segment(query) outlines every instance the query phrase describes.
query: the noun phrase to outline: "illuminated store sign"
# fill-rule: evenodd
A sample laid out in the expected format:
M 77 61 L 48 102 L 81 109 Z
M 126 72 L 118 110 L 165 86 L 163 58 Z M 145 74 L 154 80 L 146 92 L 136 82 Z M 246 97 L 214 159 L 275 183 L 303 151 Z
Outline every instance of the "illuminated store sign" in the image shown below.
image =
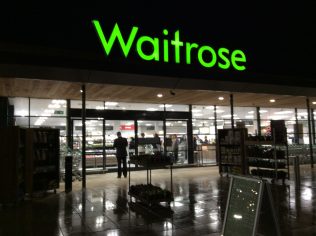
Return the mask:
M 180 31 L 178 30 L 173 33 L 173 39 L 169 40 L 168 36 L 172 34 L 166 29 L 163 30 L 163 38 L 161 39 L 157 37 L 152 37 L 145 35 L 138 35 L 139 28 L 135 26 L 132 27 L 128 37 L 123 38 L 119 25 L 116 23 L 109 37 L 107 39 L 98 20 L 94 20 L 92 21 L 107 57 L 109 56 L 115 41 L 117 41 L 125 57 L 127 58 L 133 46 L 140 58 L 148 61 L 152 60 L 157 61 L 163 61 L 167 63 L 170 61 L 174 61 L 176 63 L 180 63 L 191 64 L 192 59 L 197 59 L 202 66 L 208 68 L 217 67 L 221 69 L 228 69 L 232 67 L 236 70 L 241 71 L 245 70 L 246 56 L 244 52 L 238 49 L 234 50 L 230 50 L 222 47 L 217 50 L 207 45 L 199 45 L 196 43 L 184 42 L 180 40 Z M 152 49 L 150 52 L 144 50 L 145 45 L 150 45 Z M 185 62 L 181 62 L 180 55 L 185 54 Z M 173 58 L 170 57 L 169 50 L 173 50 Z

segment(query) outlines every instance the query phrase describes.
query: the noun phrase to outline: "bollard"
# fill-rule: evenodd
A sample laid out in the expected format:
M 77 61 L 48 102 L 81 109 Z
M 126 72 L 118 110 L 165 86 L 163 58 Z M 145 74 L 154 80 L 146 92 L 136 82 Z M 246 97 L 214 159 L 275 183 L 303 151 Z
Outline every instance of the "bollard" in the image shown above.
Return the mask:
M 296 156 L 294 158 L 294 164 L 295 180 L 295 185 L 296 187 L 300 187 L 300 169 L 299 162 L 299 158 L 300 157 Z
M 69 192 L 72 191 L 72 162 L 73 157 L 71 155 L 67 155 L 65 158 L 65 192 Z

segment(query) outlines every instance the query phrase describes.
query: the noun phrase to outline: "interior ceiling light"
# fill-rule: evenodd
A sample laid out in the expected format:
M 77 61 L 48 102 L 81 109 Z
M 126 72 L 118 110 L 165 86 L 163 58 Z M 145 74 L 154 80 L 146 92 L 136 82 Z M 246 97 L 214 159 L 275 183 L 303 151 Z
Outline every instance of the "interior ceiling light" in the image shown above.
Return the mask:
M 159 105 L 160 109 L 161 108 L 165 107 L 168 108 L 173 106 L 170 104 L 167 104 L 163 105 Z
M 268 100 L 272 103 L 273 103 L 277 100 L 273 99 Z
M 118 105 L 118 102 L 105 102 L 105 105 L 108 106 L 114 106 Z
M 150 111 L 157 111 L 159 109 L 155 108 L 148 108 L 145 110 Z
M 218 100 L 222 101 L 223 99 L 224 101 L 224 97 L 218 97 Z
M 163 94 L 159 93 L 158 95 L 157 93 L 157 97 L 161 98 L 162 96 L 163 98 Z
M 316 101 L 313 101 L 312 104 L 315 105 L 316 105 Z

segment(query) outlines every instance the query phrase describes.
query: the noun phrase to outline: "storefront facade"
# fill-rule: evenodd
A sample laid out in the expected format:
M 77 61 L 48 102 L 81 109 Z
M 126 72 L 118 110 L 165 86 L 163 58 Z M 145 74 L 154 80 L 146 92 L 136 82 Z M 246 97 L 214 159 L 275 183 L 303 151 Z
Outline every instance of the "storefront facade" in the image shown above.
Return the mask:
M 229 20 L 218 21 L 210 26 L 206 12 L 199 14 L 189 21 L 185 14 L 170 9 L 163 14 L 155 8 L 149 8 L 139 9 L 132 14 L 114 6 L 105 14 L 103 9 L 77 9 L 57 17 L 43 11 L 34 11 L 26 16 L 23 12 L 8 24 L 11 18 L 3 20 L 5 26 L 0 49 L 1 56 L 0 67 L 2 105 L 2 125 L 17 125 L 25 127 L 40 127 L 45 126 L 61 128 L 61 143 L 66 147 L 82 149 L 82 110 L 87 121 L 85 131 L 87 168 L 106 169 L 111 166 L 110 157 L 111 151 L 106 148 L 118 131 L 122 131 L 125 136 L 137 138 L 142 132 L 151 138 L 156 132 L 163 141 L 163 150 L 167 152 L 167 140 L 170 135 L 177 135 L 184 143 L 179 164 L 191 164 L 199 161 L 195 156 L 193 137 L 197 137 L 199 144 L 206 142 L 215 147 L 217 129 L 235 127 L 242 123 L 251 135 L 264 135 L 271 120 L 286 120 L 289 144 L 308 144 L 309 150 L 315 142 L 315 126 L 313 109 L 316 104 L 315 91 L 315 71 L 305 69 L 313 63 L 304 54 L 305 62 L 290 60 L 302 56 L 300 52 L 292 50 L 292 42 L 297 42 L 291 31 L 281 34 L 272 20 L 269 25 L 276 38 L 274 42 L 261 30 L 265 27 L 259 15 L 250 19 L 233 11 L 228 13 L 239 18 L 245 27 L 239 27 L 229 24 Z M 204 153 L 207 157 L 205 163 L 216 163 L 215 148 L 207 146 Z M 139 96 L 134 96 L 133 92 L 129 92 L 129 87 L 138 87 Z M 151 97 L 143 95 L 148 88 L 152 89 Z M 86 90 L 83 98 L 79 90 L 83 84 Z M 283 40 L 289 32 L 293 38 L 287 42 Z M 63 90 L 65 84 L 69 85 L 68 91 Z M 163 99 L 157 97 L 160 89 Z M 252 28 L 253 20 L 256 24 L 257 28 Z M 239 5 L 235 7 L 245 13 Z M 112 90 L 101 90 L 113 86 Z M 138 144 L 134 153 L 138 152 Z

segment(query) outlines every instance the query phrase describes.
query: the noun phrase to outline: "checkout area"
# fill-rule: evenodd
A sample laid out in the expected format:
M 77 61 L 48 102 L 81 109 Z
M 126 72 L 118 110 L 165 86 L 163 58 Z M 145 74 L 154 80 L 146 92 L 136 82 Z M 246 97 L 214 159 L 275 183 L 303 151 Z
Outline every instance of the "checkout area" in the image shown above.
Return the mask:
M 215 165 L 217 164 L 216 157 L 216 144 L 200 144 L 196 146 L 196 150 L 194 152 L 195 163 L 200 166 L 203 165 Z

